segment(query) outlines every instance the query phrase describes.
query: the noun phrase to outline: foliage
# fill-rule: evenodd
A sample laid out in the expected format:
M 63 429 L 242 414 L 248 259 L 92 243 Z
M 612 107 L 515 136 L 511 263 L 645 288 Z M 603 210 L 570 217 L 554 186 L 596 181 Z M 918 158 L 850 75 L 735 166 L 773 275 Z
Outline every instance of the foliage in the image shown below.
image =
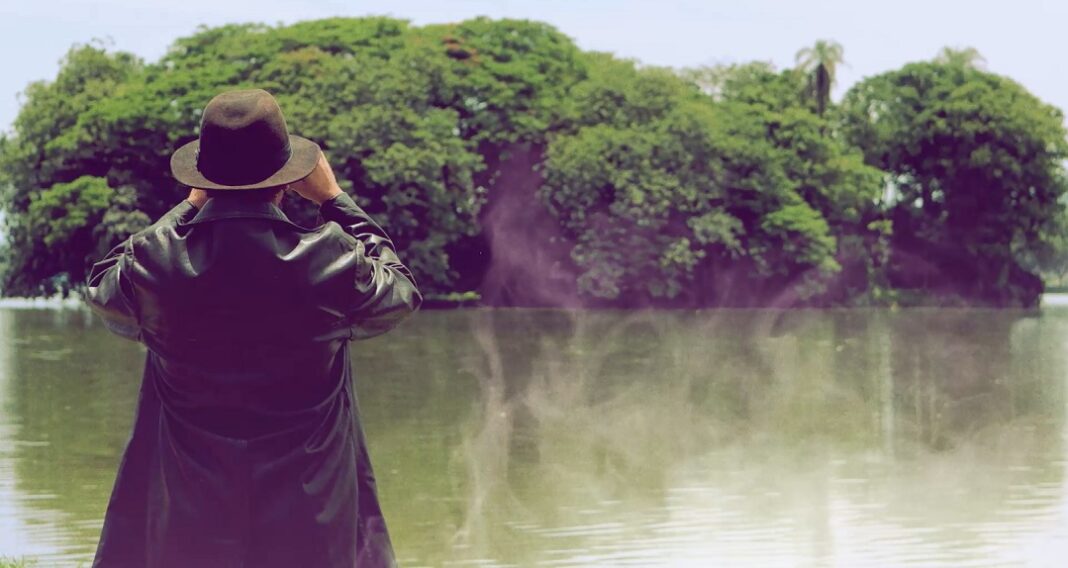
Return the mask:
M 6 294 L 36 295 L 68 291 L 72 281 L 80 282 L 98 242 L 89 239 L 109 232 L 94 229 L 112 200 L 96 181 L 107 175 L 111 166 L 96 157 L 92 134 L 77 128 L 82 116 L 96 105 L 117 93 L 127 81 L 141 70 L 141 62 L 128 54 L 107 52 L 104 45 L 96 43 L 72 47 L 62 62 L 61 70 L 53 83 L 34 82 L 24 92 L 25 102 L 13 126 L 18 136 L 0 138 L 0 188 L 4 202 L 6 245 L 3 255 L 3 288 Z M 52 228 L 53 221 L 68 213 L 72 216 L 59 227 Z M 77 203 L 83 193 L 92 199 L 87 203 Z M 128 201 L 116 196 L 116 205 Z
M 573 122 L 585 127 L 553 137 L 547 152 L 541 197 L 576 244 L 572 257 L 580 271 L 577 284 L 586 295 L 625 303 L 744 304 L 764 303 L 784 290 L 803 301 L 825 291 L 828 278 L 838 272 L 836 240 L 830 220 L 843 224 L 856 221 L 879 187 L 879 173 L 819 134 L 824 122 L 805 107 L 793 71 L 779 74 L 764 66 L 693 70 L 682 76 L 705 81 L 701 88 L 715 90 L 718 101 L 702 96 L 696 88 L 665 70 L 637 68 L 599 55 L 593 61 L 588 79 L 574 88 Z
M 148 225 L 150 221 L 145 214 L 133 209 L 133 200 L 128 188 L 111 189 L 103 177 L 82 176 L 69 183 L 58 183 L 38 193 L 30 195 L 30 202 L 25 215 L 11 217 L 8 222 L 9 234 L 23 236 L 31 245 L 7 250 L 9 255 L 4 261 L 25 267 L 22 271 L 9 273 L 8 289 L 21 290 L 26 294 L 41 293 L 45 294 L 69 292 L 72 286 L 85 280 L 89 266 L 107 252 L 110 244 Z M 42 282 L 36 282 L 29 278 L 35 274 L 54 275 Z
M 767 62 L 678 70 L 642 66 L 604 53 L 582 52 L 562 33 L 540 22 L 481 19 L 419 27 L 390 17 L 324 19 L 287 25 L 236 24 L 207 28 L 177 40 L 162 59 L 148 64 L 98 43 L 73 47 L 53 81 L 30 84 L 11 133 L 0 137 L 0 181 L 5 239 L 0 265 L 0 282 L 6 295 L 63 294 L 79 286 L 92 259 L 173 206 L 187 192 L 169 176 L 169 157 L 176 147 L 197 137 L 202 108 L 218 91 L 258 86 L 276 94 L 292 130 L 318 142 L 335 168 L 340 184 L 388 230 L 428 297 L 507 302 L 537 296 L 491 291 L 486 286 L 544 286 L 530 271 L 563 274 L 571 295 L 590 305 L 656 306 L 857 304 L 894 302 L 894 287 L 934 289 L 942 286 L 984 302 L 1027 303 L 1034 297 L 1033 272 L 1054 270 L 1068 245 L 1058 198 L 1063 194 L 1065 142 L 1059 111 L 1040 103 L 1012 81 L 983 71 L 975 50 L 943 50 L 937 62 L 917 64 L 862 82 L 838 108 L 829 100 L 842 47 L 826 40 L 798 53 L 798 68 L 778 71 Z M 499 244 L 505 240 L 513 265 L 531 259 L 527 271 L 501 276 Z M 315 223 L 315 209 L 296 199 L 283 207 L 298 223 Z M 938 280 L 906 269 L 910 263 L 952 271 L 954 278 Z
M 911 288 L 946 289 L 980 303 L 1034 305 L 1041 287 L 1026 260 L 1040 254 L 1047 241 L 1059 232 L 1065 214 L 1061 198 L 1067 188 L 1063 164 L 1068 154 L 1062 111 L 1040 101 L 1012 80 L 980 70 L 973 65 L 943 58 L 941 62 L 917 63 L 858 83 L 846 96 L 840 109 L 845 137 L 862 150 L 868 163 L 891 174 L 893 201 L 890 213 L 893 225 L 897 285 Z

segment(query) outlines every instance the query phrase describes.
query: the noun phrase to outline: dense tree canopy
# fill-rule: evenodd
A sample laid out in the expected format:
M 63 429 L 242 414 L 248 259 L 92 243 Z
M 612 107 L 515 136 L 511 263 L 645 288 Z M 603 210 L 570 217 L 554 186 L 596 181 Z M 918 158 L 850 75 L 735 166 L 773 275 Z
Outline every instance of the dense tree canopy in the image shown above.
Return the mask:
M 894 227 L 894 276 L 899 287 L 954 294 L 968 300 L 997 304 L 1033 304 L 1042 285 L 1033 272 L 1035 258 L 1042 255 L 1060 233 L 1065 211 L 1061 199 L 1067 189 L 1064 164 L 1068 154 L 1062 111 L 1041 102 L 1014 81 L 977 69 L 974 52 L 965 57 L 948 57 L 962 52 L 946 51 L 935 62 L 910 64 L 902 69 L 865 80 L 849 91 L 840 109 L 846 138 L 863 151 L 868 163 L 889 173 L 892 196 L 888 212 Z
M 278 26 L 251 24 L 204 28 L 175 42 L 163 59 L 149 64 L 96 43 L 74 47 L 53 81 L 30 84 L 12 132 L 0 138 L 0 184 L 6 236 L 0 280 L 6 295 L 35 295 L 76 290 L 94 258 L 174 205 L 186 193 L 169 175 L 170 152 L 197 136 L 201 109 L 214 94 L 230 88 L 262 87 L 276 94 L 292 129 L 322 145 L 342 185 L 389 230 L 422 287 L 431 296 L 477 291 L 490 303 L 640 306 L 785 305 L 888 302 L 902 297 L 891 288 L 918 288 L 991 303 L 1030 303 L 1037 297 L 1032 274 L 1065 241 L 1058 198 L 1063 194 L 1065 141 L 1059 112 L 1039 102 L 1010 80 L 978 70 L 974 51 L 946 50 L 938 60 L 867 80 L 853 89 L 840 107 L 829 100 L 829 85 L 842 50 L 810 49 L 800 69 L 780 71 L 762 63 L 684 70 L 655 68 L 576 48 L 571 40 L 548 25 L 530 21 L 480 19 L 419 27 L 392 18 L 338 18 Z M 315 223 L 315 210 L 296 199 L 284 206 L 297 222 Z M 914 270 L 907 259 L 921 257 L 954 277 L 931 281 L 930 270 Z
M 856 224 L 862 209 L 873 203 L 880 187 L 880 174 L 834 140 L 821 136 L 822 120 L 802 105 L 799 77 L 791 72 L 777 74 L 766 68 L 743 67 L 704 74 L 727 77 L 716 103 L 665 71 L 635 68 L 627 63 L 604 59 L 575 90 L 577 122 L 585 127 L 553 138 L 548 148 L 542 197 L 575 243 L 573 258 L 582 271 L 577 283 L 585 294 L 605 298 L 629 297 L 632 304 L 644 299 L 681 300 L 685 305 L 744 304 L 805 300 L 826 291 L 828 283 L 840 272 L 836 234 L 831 225 Z

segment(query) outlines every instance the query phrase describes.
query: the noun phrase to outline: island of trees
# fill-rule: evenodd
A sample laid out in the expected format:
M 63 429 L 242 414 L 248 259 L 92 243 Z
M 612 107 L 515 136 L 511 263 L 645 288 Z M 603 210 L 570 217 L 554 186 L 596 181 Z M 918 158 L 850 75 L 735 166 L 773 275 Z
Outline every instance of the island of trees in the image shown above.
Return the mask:
M 543 22 L 484 19 L 418 27 L 401 20 L 377 17 L 310 21 L 286 26 L 238 25 L 198 29 L 153 64 L 95 42 L 71 49 L 54 80 L 28 85 L 15 124 L 0 140 L 0 183 L 4 236 L 0 285 L 5 295 L 32 296 L 77 292 L 93 260 L 176 204 L 187 192 L 169 176 L 169 153 L 198 134 L 199 112 L 213 95 L 230 88 L 262 87 L 277 95 L 292 130 L 321 143 L 345 189 L 389 231 L 428 297 L 440 301 L 477 299 L 487 305 L 638 307 L 934 305 L 1034 306 L 1043 290 L 1041 270 L 1059 270 L 1065 244 L 1066 135 L 1062 111 L 1042 102 L 1013 80 L 987 71 L 975 50 L 946 50 L 935 57 L 860 81 L 836 104 L 830 95 L 843 48 L 829 41 L 799 51 L 796 68 L 778 70 L 763 62 L 692 69 L 659 68 L 577 48 L 571 39 Z M 315 209 L 293 198 L 283 206 L 297 223 L 315 224 Z

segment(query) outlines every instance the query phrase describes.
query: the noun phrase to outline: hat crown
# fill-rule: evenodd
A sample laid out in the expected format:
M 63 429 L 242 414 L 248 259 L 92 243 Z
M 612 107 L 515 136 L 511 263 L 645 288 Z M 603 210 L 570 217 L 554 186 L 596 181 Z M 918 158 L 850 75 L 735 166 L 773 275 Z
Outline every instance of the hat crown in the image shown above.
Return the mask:
M 238 185 L 255 184 L 269 177 L 288 162 L 291 154 L 290 139 L 286 122 L 277 102 L 269 92 L 259 89 L 224 92 L 216 96 L 207 104 L 202 115 L 199 150 L 196 161 L 198 170 L 209 180 L 223 185 Z

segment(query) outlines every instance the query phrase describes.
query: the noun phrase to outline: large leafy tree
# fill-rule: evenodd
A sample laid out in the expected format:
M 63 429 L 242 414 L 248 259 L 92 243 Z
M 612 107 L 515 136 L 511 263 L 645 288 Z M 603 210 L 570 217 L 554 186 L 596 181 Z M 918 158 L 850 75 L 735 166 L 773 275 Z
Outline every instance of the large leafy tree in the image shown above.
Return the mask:
M 1042 288 L 1027 261 L 1042 255 L 1051 235 L 1056 235 L 1064 213 L 1061 198 L 1067 190 L 1064 165 L 1068 152 L 1062 111 L 1042 102 L 1010 79 L 977 69 L 970 61 L 944 57 L 935 62 L 909 64 L 900 70 L 869 78 L 850 89 L 841 106 L 844 133 L 850 141 L 862 150 L 868 163 L 891 173 L 895 286 L 960 297 L 967 301 L 1005 305 L 1034 305 Z

